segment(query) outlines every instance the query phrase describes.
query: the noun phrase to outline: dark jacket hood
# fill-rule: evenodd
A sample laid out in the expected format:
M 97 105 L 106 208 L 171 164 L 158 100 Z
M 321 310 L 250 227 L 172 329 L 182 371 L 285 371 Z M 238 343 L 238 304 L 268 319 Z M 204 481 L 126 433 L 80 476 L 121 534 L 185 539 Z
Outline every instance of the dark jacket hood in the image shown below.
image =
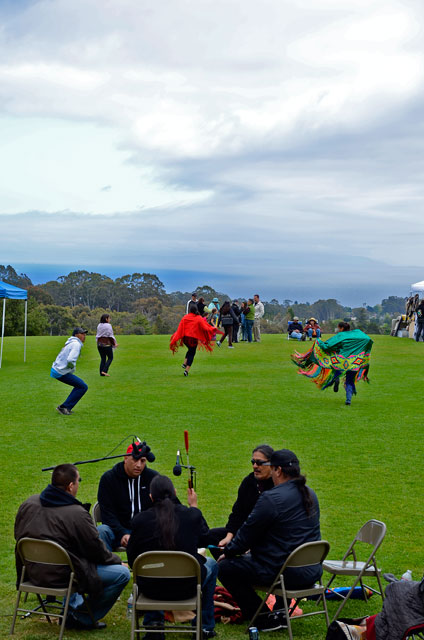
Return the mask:
M 43 491 L 40 495 L 40 501 L 43 507 L 55 507 L 71 505 L 82 505 L 76 498 L 64 490 L 49 484 Z

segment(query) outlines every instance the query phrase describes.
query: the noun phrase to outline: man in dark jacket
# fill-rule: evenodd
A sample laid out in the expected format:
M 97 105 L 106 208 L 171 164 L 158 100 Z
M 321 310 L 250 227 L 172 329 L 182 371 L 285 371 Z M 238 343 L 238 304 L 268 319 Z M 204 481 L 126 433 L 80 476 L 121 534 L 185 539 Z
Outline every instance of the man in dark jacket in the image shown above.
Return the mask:
M 218 575 L 221 582 L 238 602 L 245 619 L 250 619 L 259 607 L 261 600 L 252 586 L 256 584 L 270 585 L 290 553 L 303 543 L 320 540 L 319 509 L 318 501 L 314 492 L 306 486 L 306 477 L 300 474 L 299 461 L 294 453 L 286 449 L 273 452 L 271 459 L 271 473 L 275 487 L 260 496 L 253 510 L 232 541 L 225 547 L 223 556 L 220 558 Z M 322 574 L 321 564 L 312 567 L 291 569 L 284 575 L 287 588 L 301 588 L 311 586 Z M 278 612 L 258 617 L 258 627 L 265 630 L 275 630 L 285 626 L 285 617 Z
M 243 479 L 239 487 L 238 492 L 237 499 L 234 504 L 226 526 L 214 528 L 209 530 L 208 544 L 225 547 L 234 537 L 239 529 L 247 519 L 254 507 L 259 497 L 263 492 L 273 488 L 274 484 L 271 477 L 270 464 L 270 460 L 273 450 L 269 445 L 265 444 L 256 446 L 252 453 L 251 463 L 253 467 L 253 471 Z M 216 559 L 221 555 L 222 551 L 217 549 L 211 549 L 212 554 Z
M 19 508 L 15 523 L 15 537 L 17 541 L 24 537 L 52 540 L 66 549 L 72 560 L 80 587 L 90 595 L 88 601 L 96 623 L 95 628 L 104 628 L 106 624 L 97 622 L 109 611 L 130 579 L 130 574 L 127 568 L 122 566 L 120 558 L 106 549 L 86 508 L 76 498 L 80 480 L 78 468 L 70 464 L 64 464 L 56 467 L 53 472 L 51 482 L 41 494 L 31 496 Z M 84 629 L 94 629 L 90 616 L 86 613 L 81 595 L 77 593 L 70 598 L 70 610 L 66 623 L 67 628 Z M 44 572 L 52 569 L 42 569 L 41 574 L 34 569 L 28 573 L 30 578 L 37 581 L 37 575 L 41 581 Z M 57 570 L 59 586 L 66 584 L 69 576 L 63 575 Z M 22 568 L 20 558 L 16 556 L 17 571 L 19 578 Z
M 100 506 L 102 523 L 98 528 L 100 536 L 109 550 L 113 550 L 120 546 L 126 547 L 131 533 L 131 521 L 136 514 L 151 507 L 152 503 L 150 497 L 150 483 L 157 472 L 146 467 L 146 461 L 153 462 L 155 457 L 150 448 L 145 442 L 136 442 L 129 446 L 124 461 L 117 464 L 110 470 L 104 473 L 100 480 L 98 491 L 98 501 Z

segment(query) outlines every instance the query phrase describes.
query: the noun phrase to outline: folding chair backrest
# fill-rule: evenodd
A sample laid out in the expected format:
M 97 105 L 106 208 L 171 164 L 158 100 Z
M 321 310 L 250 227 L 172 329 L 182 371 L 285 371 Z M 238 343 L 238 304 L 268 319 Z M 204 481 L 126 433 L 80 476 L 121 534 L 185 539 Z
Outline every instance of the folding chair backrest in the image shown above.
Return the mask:
M 386 526 L 383 522 L 373 519 L 371 519 L 364 524 L 356 535 L 355 540 L 374 546 L 376 551 L 384 539 L 386 532 Z
M 282 569 L 281 574 L 287 567 L 303 567 L 321 564 L 328 554 L 330 547 L 329 543 L 326 541 L 316 541 L 312 542 L 306 543 L 296 548 L 287 559 Z
M 95 525 L 102 522 L 100 504 L 96 502 L 93 507 L 92 514 L 92 518 Z
M 58 544 L 49 540 L 41 540 L 30 538 L 21 538 L 17 545 L 17 550 L 23 563 L 26 564 L 27 562 L 69 566 L 70 570 L 74 572 L 72 561 L 66 550 Z
M 200 565 L 197 560 L 188 553 L 176 551 L 158 551 L 156 552 L 147 552 L 142 554 L 137 557 L 133 565 L 133 569 L 134 581 L 137 577 L 152 578 L 196 578 L 199 585 L 201 581 Z

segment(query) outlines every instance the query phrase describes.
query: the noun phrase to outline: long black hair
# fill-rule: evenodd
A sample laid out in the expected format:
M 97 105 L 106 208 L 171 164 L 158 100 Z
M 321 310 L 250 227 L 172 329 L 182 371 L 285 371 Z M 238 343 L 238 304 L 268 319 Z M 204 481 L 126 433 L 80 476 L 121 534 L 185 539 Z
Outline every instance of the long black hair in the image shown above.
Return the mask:
M 156 475 L 152 481 L 150 487 L 150 491 L 153 502 L 153 507 L 155 511 L 157 526 L 157 535 L 164 550 L 175 550 L 176 546 L 175 537 L 177 529 L 177 521 L 175 515 L 175 505 L 173 500 L 175 497 L 175 491 L 173 483 L 167 476 L 161 475 Z
M 198 308 L 197 303 L 191 301 L 189 304 L 188 309 L 188 313 L 193 313 L 191 314 L 199 315 L 199 311 Z
M 221 308 L 221 315 L 224 315 L 229 313 L 230 311 L 230 306 L 231 306 L 229 301 L 227 299 L 227 302 L 226 300 Z
M 102 315 L 100 319 L 100 323 L 106 323 L 108 322 L 108 318 L 110 318 L 110 314 L 106 313 Z
M 280 467 L 285 475 L 290 477 L 294 482 L 297 488 L 301 494 L 303 505 L 305 509 L 307 516 L 311 515 L 313 504 L 312 496 L 306 484 L 306 476 L 300 473 L 300 468 L 299 463 L 291 462 L 290 465 Z

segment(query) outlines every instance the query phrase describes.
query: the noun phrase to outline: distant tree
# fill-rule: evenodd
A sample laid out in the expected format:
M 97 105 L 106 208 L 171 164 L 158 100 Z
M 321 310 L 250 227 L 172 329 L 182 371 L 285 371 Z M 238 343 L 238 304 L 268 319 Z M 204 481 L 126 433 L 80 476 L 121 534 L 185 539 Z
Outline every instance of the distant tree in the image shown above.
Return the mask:
M 392 315 L 394 314 L 398 315 L 399 314 L 405 313 L 405 306 L 406 298 L 403 298 L 395 296 L 390 296 L 386 299 L 382 299 L 381 305 L 383 313 L 388 313 Z
M 22 273 L 18 275 L 14 268 L 9 264 L 6 268 L 4 265 L 0 265 L 0 280 L 9 284 L 22 288 L 26 289 L 33 284 L 32 283 L 30 278 L 27 275 Z
M 27 291 L 28 291 L 28 297 L 34 298 L 39 303 L 49 305 L 54 303 L 53 297 L 44 289 L 40 286 L 30 286 Z
M 323 322 L 324 321 L 342 317 L 345 313 L 345 309 L 336 299 L 332 299 L 322 300 L 320 299 L 312 304 L 310 307 L 310 312 L 312 316 Z
M 48 305 L 43 305 L 42 309 L 48 320 L 49 331 L 50 335 L 66 335 L 73 327 L 75 323 L 74 319 L 70 312 L 69 308 L 50 304 Z

